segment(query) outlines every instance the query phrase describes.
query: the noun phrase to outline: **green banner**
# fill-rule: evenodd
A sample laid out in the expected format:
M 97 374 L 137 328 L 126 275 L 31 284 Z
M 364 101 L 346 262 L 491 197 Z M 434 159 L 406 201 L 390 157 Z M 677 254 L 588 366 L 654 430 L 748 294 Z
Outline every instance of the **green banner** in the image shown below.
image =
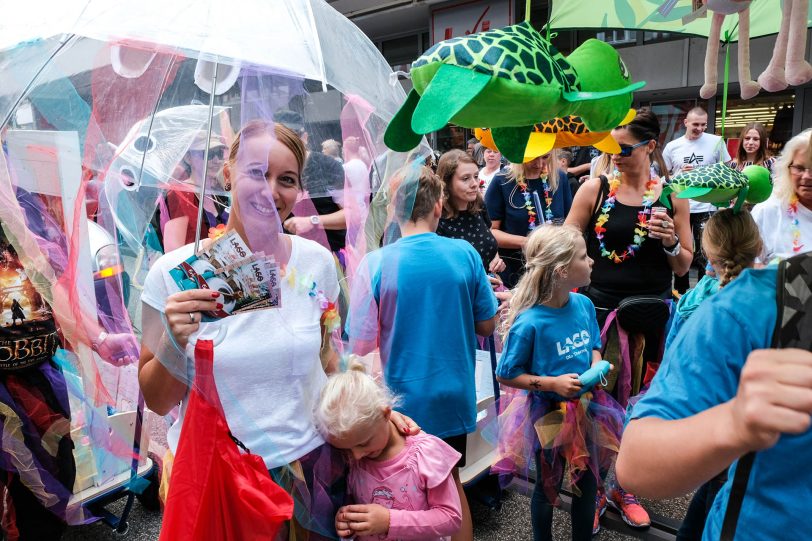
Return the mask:
M 593 28 L 597 29 L 606 28 L 678 33 L 707 37 L 710 29 L 711 14 L 683 25 L 682 18 L 694 11 L 693 0 L 554 0 L 551 17 L 553 30 Z M 753 0 L 750 6 L 751 38 L 778 33 L 781 21 L 781 7 L 787 0 Z M 734 41 L 738 39 L 738 16 L 731 15 L 726 18 L 722 28 L 721 36 L 725 37 L 725 31 L 730 31 Z M 812 2 L 810 2 L 807 18 L 807 27 L 812 26 Z M 665 3 L 671 8 L 665 17 L 659 10 Z

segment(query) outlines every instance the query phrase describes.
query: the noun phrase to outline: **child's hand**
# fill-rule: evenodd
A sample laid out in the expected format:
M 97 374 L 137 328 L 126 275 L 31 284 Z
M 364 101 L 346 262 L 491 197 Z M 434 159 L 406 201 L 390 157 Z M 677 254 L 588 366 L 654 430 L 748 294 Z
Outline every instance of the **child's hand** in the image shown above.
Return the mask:
M 350 505 L 341 508 L 337 516 L 337 524 L 346 522 L 352 534 L 362 536 L 368 536 L 381 534 L 385 534 L 389 531 L 390 519 L 390 514 L 388 509 L 378 504 L 363 504 L 359 505 Z
M 578 379 L 578 374 L 571 373 L 558 376 L 553 378 L 552 387 L 552 391 L 563 397 L 570 398 L 575 397 L 582 387 L 580 382 Z
M 348 538 L 353 536 L 353 531 L 349 528 L 349 523 L 343 516 L 348 507 L 343 505 L 337 512 L 335 519 L 335 528 L 338 536 L 342 538 Z

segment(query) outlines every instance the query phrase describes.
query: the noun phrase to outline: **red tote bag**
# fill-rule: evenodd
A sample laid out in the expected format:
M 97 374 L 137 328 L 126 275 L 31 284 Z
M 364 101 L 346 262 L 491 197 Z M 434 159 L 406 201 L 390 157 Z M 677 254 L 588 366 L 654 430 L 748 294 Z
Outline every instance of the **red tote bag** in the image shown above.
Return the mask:
M 283 523 L 291 518 L 293 511 L 293 499 L 273 481 L 261 457 L 240 450 L 230 434 L 213 378 L 213 343 L 209 340 L 197 341 L 195 349 L 195 384 L 191 387 L 177 451 L 172 470 L 160 537 L 160 541 L 247 541 L 272 539 Z

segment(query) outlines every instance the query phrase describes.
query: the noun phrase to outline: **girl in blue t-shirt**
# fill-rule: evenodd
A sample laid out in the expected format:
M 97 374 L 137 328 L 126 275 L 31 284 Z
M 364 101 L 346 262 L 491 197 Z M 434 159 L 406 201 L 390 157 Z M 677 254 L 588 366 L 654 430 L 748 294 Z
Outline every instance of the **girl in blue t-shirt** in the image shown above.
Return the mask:
M 588 257 L 582 233 L 572 226 L 545 225 L 531 234 L 525 247 L 526 269 L 516 288 L 503 329 L 507 335 L 505 348 L 496 372 L 498 380 L 503 384 L 517 389 L 499 419 L 500 436 L 499 451 L 494 471 L 504 474 L 527 473 L 529 457 L 535 456 L 537 477 L 531 500 L 532 527 L 535 541 L 551 539 L 553 508 L 558 502 L 558 493 L 565 474 L 573 482 L 572 524 L 573 540 L 589 540 L 599 523 L 596 508 L 597 486 L 614 460 L 619 445 L 623 422 L 623 410 L 603 389 L 584 389 L 577 377 L 600 360 L 600 334 L 592 302 L 587 297 L 570 291 L 589 284 L 593 260 Z

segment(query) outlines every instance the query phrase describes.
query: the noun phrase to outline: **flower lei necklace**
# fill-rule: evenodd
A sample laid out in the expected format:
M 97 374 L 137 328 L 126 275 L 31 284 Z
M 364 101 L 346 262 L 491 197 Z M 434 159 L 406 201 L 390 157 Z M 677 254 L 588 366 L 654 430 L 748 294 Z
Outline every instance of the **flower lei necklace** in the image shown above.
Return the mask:
M 792 249 L 794 253 L 799 253 L 805 245 L 801 241 L 801 234 L 798 216 L 798 205 L 799 201 L 797 196 L 794 194 L 790 201 L 787 212 L 791 225 Z
M 609 220 L 609 214 L 615 205 L 617 192 L 621 184 L 620 173 L 616 171 L 609 183 L 610 191 L 602 206 L 601 213 L 597 218 L 594 230 L 599 243 L 601 255 L 611 260 L 616 264 L 620 264 L 627 259 L 634 256 L 643 243 L 647 235 L 648 218 L 651 214 L 651 208 L 655 199 L 654 190 L 658 183 L 654 178 L 646 183 L 643 199 L 643 208 L 638 213 L 638 218 L 635 226 L 633 243 L 628 245 L 622 253 L 618 254 L 615 250 L 609 251 L 606 247 L 604 241 L 605 226 Z
M 532 202 L 532 195 L 528 190 L 526 181 L 519 182 L 517 179 L 517 185 L 521 191 L 524 201 L 524 207 L 528 213 L 529 230 L 532 231 L 537 227 L 537 222 L 536 218 L 537 214 L 536 210 Z M 544 211 L 545 221 L 550 222 L 553 218 L 553 214 L 551 210 L 552 198 L 546 176 L 541 176 L 542 184 L 546 206 Z

